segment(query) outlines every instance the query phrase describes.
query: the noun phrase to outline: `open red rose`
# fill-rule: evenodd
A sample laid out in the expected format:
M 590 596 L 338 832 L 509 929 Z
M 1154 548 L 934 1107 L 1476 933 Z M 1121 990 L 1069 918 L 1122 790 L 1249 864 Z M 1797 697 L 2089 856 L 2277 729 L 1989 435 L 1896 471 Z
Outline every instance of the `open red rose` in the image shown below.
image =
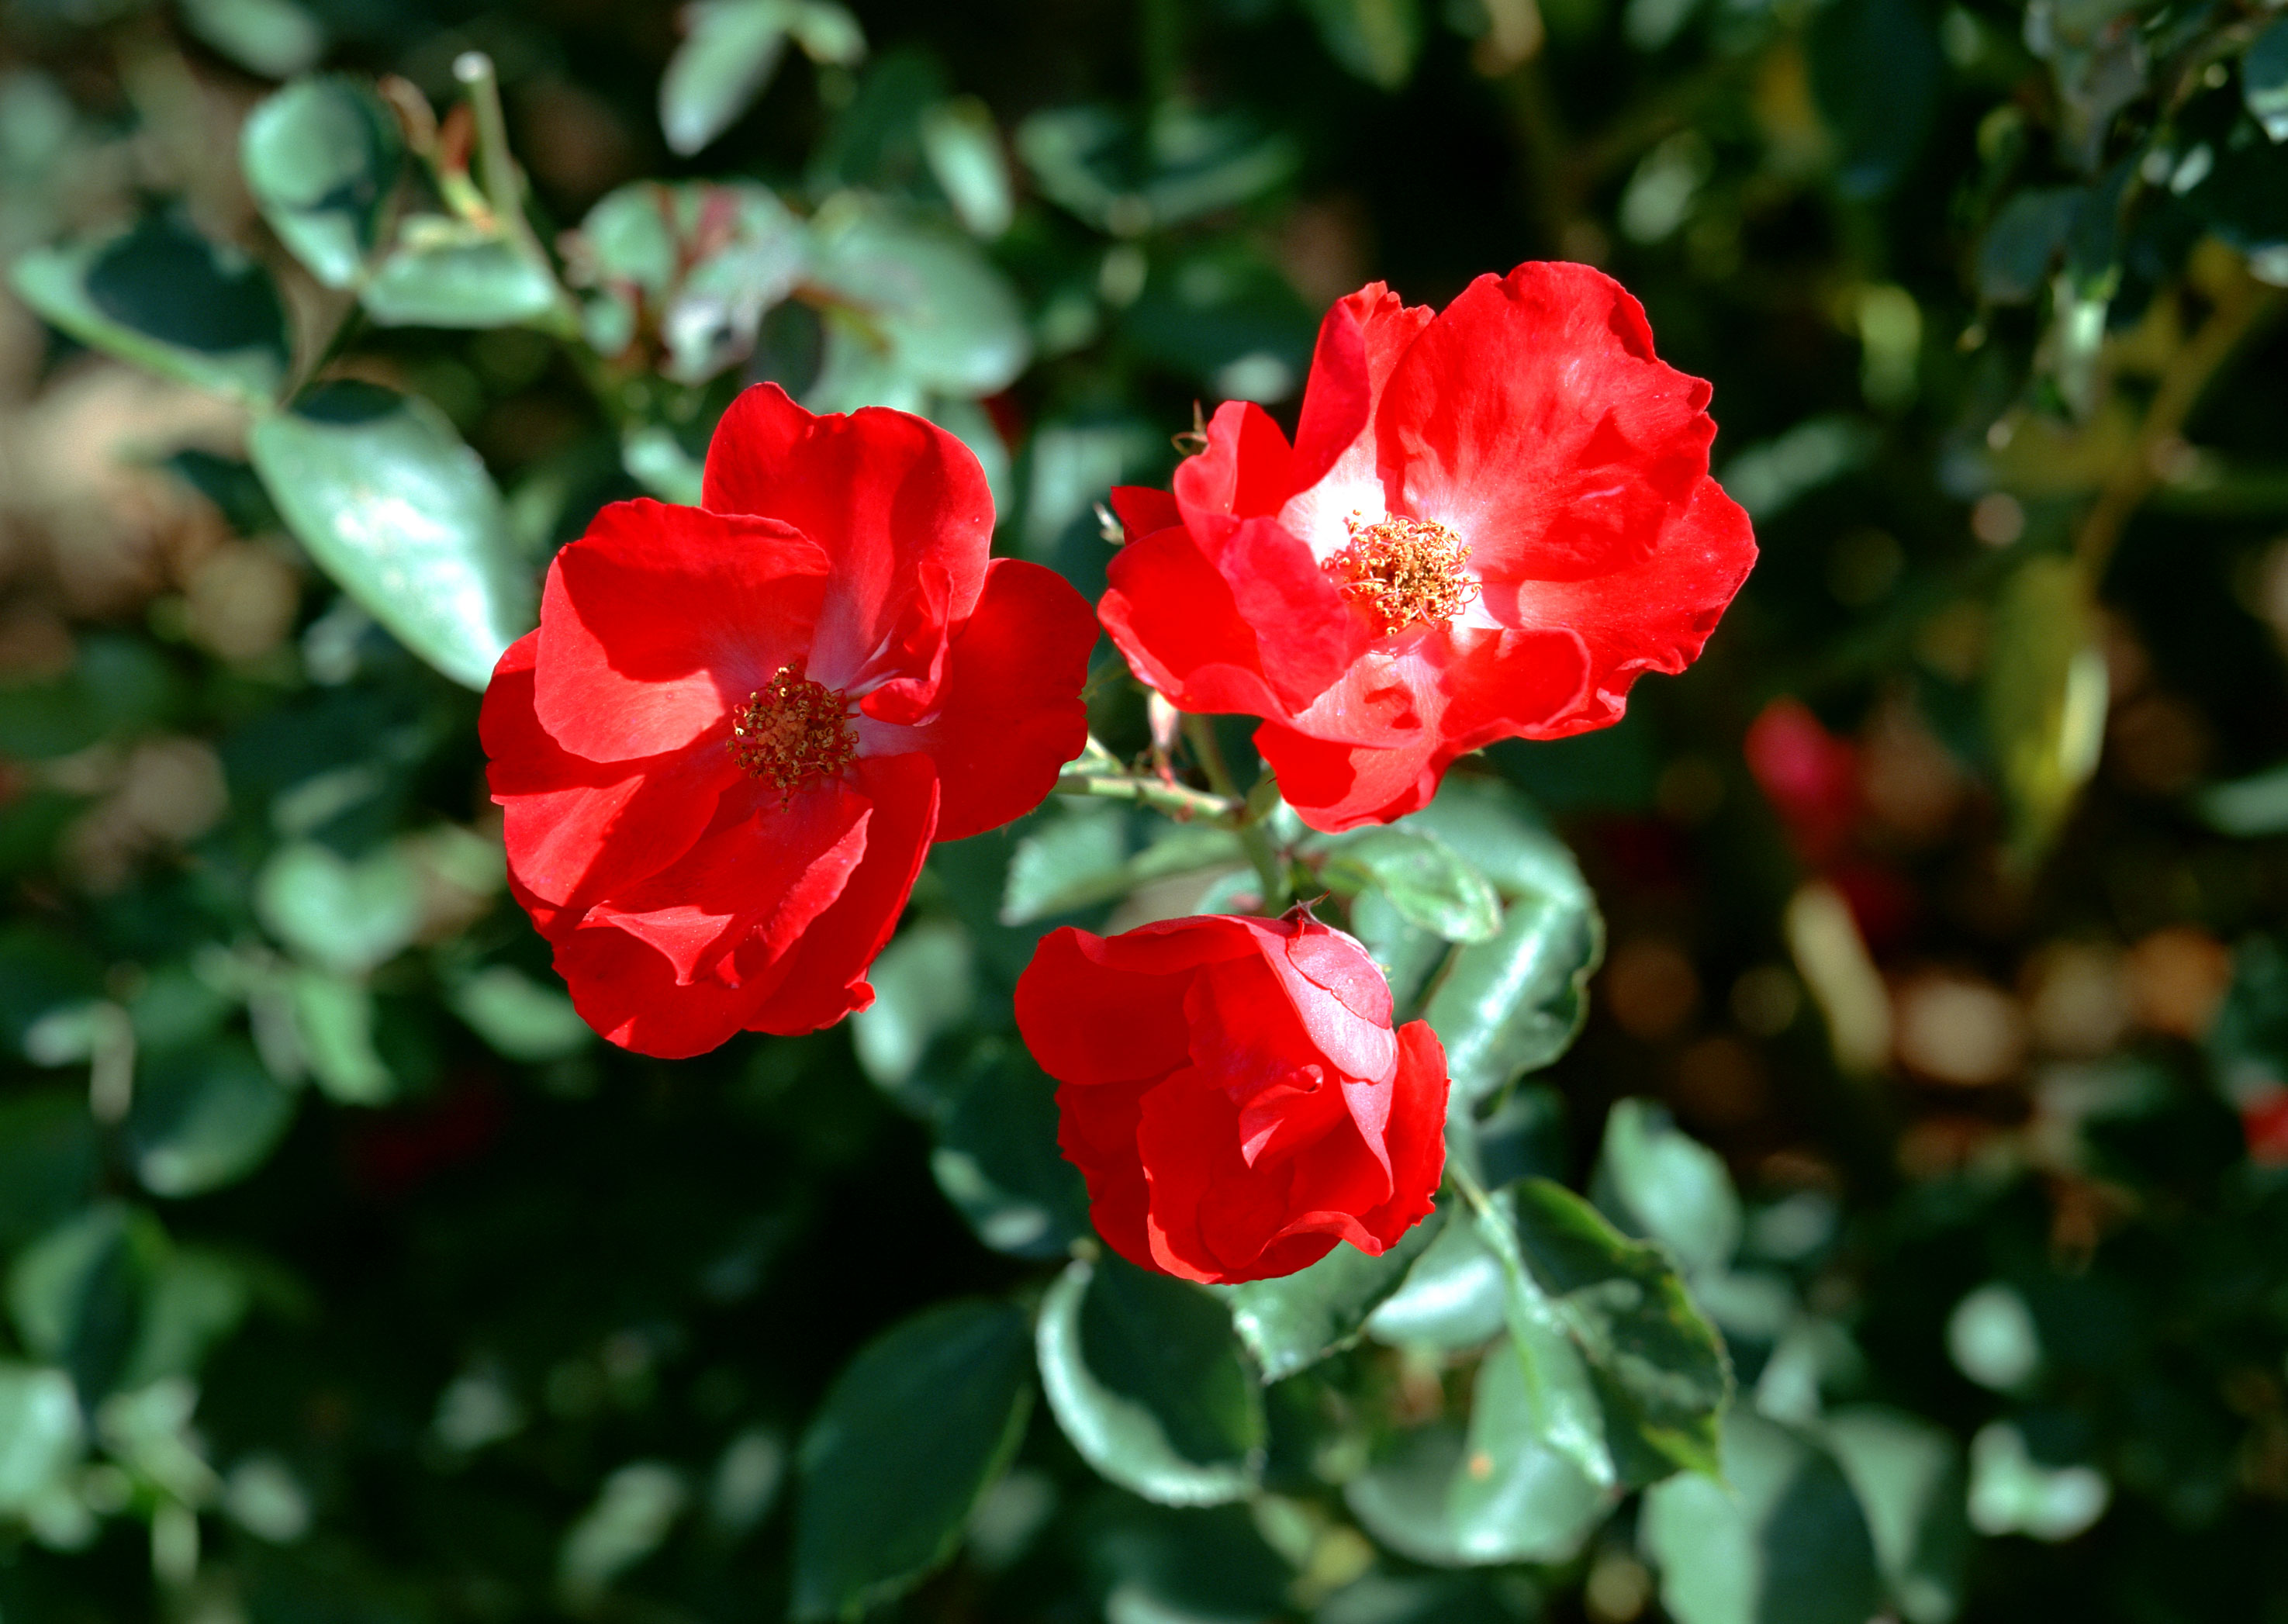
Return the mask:
M 988 557 L 993 507 L 978 461 L 957 440 L 916 416 L 883 408 L 816 417 L 765 384 L 741 394 L 716 431 L 698 509 L 636 500 L 609 505 L 550 566 L 539 626 L 502 656 L 481 717 L 494 799 L 504 807 L 512 888 L 546 937 L 582 1016 L 611 1041 L 647 1054 L 679 1058 L 714 1048 L 741 1028 L 794 1034 L 828 1025 L 872 1002 L 866 970 L 894 927 L 929 843 L 996 828 L 1037 806 L 1086 738 L 1080 692 L 1096 630 L 1083 598 L 1051 570 Z
M 1330 832 L 1401 816 L 1427 803 L 1452 759 L 1502 738 L 1554 739 L 1617 722 L 1638 674 L 1680 671 L 1699 652 L 1756 557 L 1749 519 L 1708 475 L 1710 387 L 1657 361 L 1642 309 L 1615 281 L 1582 265 L 1534 263 L 1476 281 L 1442 312 L 1410 307 L 1377 283 L 1337 303 L 1321 329 L 1293 443 L 1258 406 L 1227 402 L 1208 424 L 1206 449 L 1178 468 L 1172 494 L 1131 488 L 1115 494 L 1129 542 L 1112 563 L 1100 615 L 1135 669 L 1181 709 L 1264 717 L 1256 742 L 1305 821 Z
M 1442 1172 L 1448 1079 L 1442 1046 L 1423 1021 L 1393 1030 L 1389 987 L 1362 945 L 1298 909 L 1281 919 L 1207 915 L 1153 923 L 1106 939 L 1068 927 L 1045 938 L 1016 987 L 1017 1024 L 1037 1062 L 1059 1081 L 1060 1146 L 1087 1179 L 1095 1227 L 1115 1251 L 1137 1264 L 1196 1280 L 1229 1282 L 1282 1276 L 1316 1262 L 1341 1240 L 1378 1256 L 1429 1211 Z

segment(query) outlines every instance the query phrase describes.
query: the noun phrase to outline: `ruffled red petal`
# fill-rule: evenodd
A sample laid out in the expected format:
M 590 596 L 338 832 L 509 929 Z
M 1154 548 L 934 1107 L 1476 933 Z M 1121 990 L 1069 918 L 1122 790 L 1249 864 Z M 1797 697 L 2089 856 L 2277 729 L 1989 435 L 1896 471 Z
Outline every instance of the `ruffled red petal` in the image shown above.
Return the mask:
M 638 500 L 610 504 L 552 562 L 543 594 L 539 634 L 547 655 L 535 669 L 534 705 L 540 724 L 560 748 L 594 761 L 632 761 L 688 746 L 782 667 L 802 662 L 826 589 L 827 557 L 815 544 L 783 523 Z
M 1354 455 L 1370 471 L 1375 456 L 1370 430 L 1382 392 L 1403 353 L 1436 313 L 1428 306 L 1409 307 L 1382 282 L 1374 282 L 1336 302 L 1323 321 L 1307 382 L 1289 477 L 1295 490 L 1316 484 Z

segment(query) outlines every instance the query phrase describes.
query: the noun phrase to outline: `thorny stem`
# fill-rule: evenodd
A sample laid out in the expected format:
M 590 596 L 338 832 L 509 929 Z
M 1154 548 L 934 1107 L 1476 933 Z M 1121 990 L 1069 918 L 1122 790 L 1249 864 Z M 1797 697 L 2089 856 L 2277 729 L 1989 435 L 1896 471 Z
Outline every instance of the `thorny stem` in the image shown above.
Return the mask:
M 1287 867 L 1261 825 L 1254 820 L 1253 797 L 1243 797 L 1214 734 L 1212 718 L 1204 715 L 1186 714 L 1182 723 L 1184 734 L 1212 788 L 1222 796 L 1241 803 L 1242 812 L 1233 825 L 1261 885 L 1260 912 L 1275 916 L 1286 907 L 1291 893 Z
M 475 166 L 483 192 L 499 226 L 549 275 L 555 300 L 546 326 L 558 337 L 577 339 L 584 329 L 579 310 L 556 276 L 552 264 L 525 215 L 520 181 L 510 147 L 495 65 L 488 53 L 468 50 L 455 59 L 454 75 L 467 89 L 476 126 Z
M 1181 785 L 1167 785 L 1153 777 L 1067 770 L 1058 778 L 1054 792 L 1061 795 L 1125 801 L 1151 808 L 1185 822 L 1202 822 L 1236 830 L 1242 805 L 1232 798 L 1196 790 Z

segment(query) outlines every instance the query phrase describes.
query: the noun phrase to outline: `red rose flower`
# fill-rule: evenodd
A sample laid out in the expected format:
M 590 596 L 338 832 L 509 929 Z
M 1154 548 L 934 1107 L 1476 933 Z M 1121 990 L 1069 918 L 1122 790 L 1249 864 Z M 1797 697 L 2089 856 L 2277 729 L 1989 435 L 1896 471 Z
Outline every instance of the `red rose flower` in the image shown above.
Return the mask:
M 539 628 L 506 651 L 486 696 L 481 722 L 515 893 L 548 939 L 581 1014 L 611 1041 L 645 1053 L 678 1058 L 712 1049 L 741 1028 L 795 1034 L 830 1024 L 872 1002 L 866 970 L 894 927 L 928 844 L 1000 826 L 1038 804 L 1086 737 L 1080 692 L 1096 630 L 1083 598 L 1048 569 L 988 557 L 993 506 L 977 460 L 957 440 L 917 416 L 883 408 L 815 417 L 766 384 L 740 395 L 716 431 L 698 509 L 636 500 L 609 505 L 549 567 Z
M 1639 673 L 1680 671 L 1696 656 L 1756 557 L 1748 519 L 1707 474 L 1709 386 L 1659 362 L 1641 306 L 1609 277 L 1577 264 L 1526 264 L 1504 279 L 1483 275 L 1434 316 L 1373 284 L 1338 303 L 1322 327 L 1293 444 L 1258 406 L 1228 401 L 1209 424 L 1206 449 L 1178 468 L 1173 495 L 1130 488 L 1115 494 L 1130 543 L 1114 559 L 1100 615 L 1133 667 L 1181 709 L 1264 717 L 1255 741 L 1304 821 L 1330 832 L 1400 816 L 1427 804 L 1451 760 L 1501 738 L 1554 739 L 1617 722 Z
M 1819 867 L 1831 862 L 1844 847 L 1862 812 L 1860 752 L 1852 741 L 1831 734 L 1811 709 L 1799 700 L 1784 696 L 1768 702 L 1749 728 L 1742 749 L 1752 775 L 1778 813 L 1800 859 Z
M 1283 918 L 1193 917 L 1150 924 L 1106 939 L 1068 927 L 1045 937 L 1016 987 L 1015 1016 L 1029 1049 L 1060 1085 L 1061 1148 L 1086 1178 L 1096 1229 L 1116 1252 L 1139 1265 L 1196 1280 L 1230 1282 L 1285 1275 L 1321 1259 L 1341 1240 L 1378 1256 L 1429 1211 L 1442 1172 L 1448 1079 L 1442 1046 L 1423 1021 L 1391 1030 L 1392 998 L 1383 977 L 1359 942 L 1295 909 Z

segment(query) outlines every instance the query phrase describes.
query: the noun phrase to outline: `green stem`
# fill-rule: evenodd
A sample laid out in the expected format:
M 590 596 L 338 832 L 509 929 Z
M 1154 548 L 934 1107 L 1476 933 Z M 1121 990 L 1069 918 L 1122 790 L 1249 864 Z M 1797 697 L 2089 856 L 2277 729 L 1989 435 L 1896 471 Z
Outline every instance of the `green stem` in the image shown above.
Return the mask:
M 584 331 L 579 306 L 555 275 L 554 265 L 525 215 L 521 182 L 511 150 L 495 65 L 488 53 L 474 50 L 463 52 L 454 62 L 454 75 L 466 87 L 475 122 L 475 167 L 479 182 L 500 229 L 549 274 L 555 302 L 544 326 L 554 337 L 576 341 Z
M 1121 774 L 1069 771 L 1059 777 L 1053 792 L 1062 795 L 1125 801 L 1155 810 L 1185 822 L 1201 821 L 1235 830 L 1241 805 L 1232 799 L 1159 781 L 1153 778 Z
M 1275 916 L 1285 909 L 1291 897 L 1288 866 L 1257 819 L 1252 797 L 1242 796 L 1215 735 L 1212 717 L 1186 713 L 1181 726 L 1194 755 L 1219 795 L 1238 804 L 1241 809 L 1232 826 L 1258 875 L 1261 889 L 1259 912 Z

